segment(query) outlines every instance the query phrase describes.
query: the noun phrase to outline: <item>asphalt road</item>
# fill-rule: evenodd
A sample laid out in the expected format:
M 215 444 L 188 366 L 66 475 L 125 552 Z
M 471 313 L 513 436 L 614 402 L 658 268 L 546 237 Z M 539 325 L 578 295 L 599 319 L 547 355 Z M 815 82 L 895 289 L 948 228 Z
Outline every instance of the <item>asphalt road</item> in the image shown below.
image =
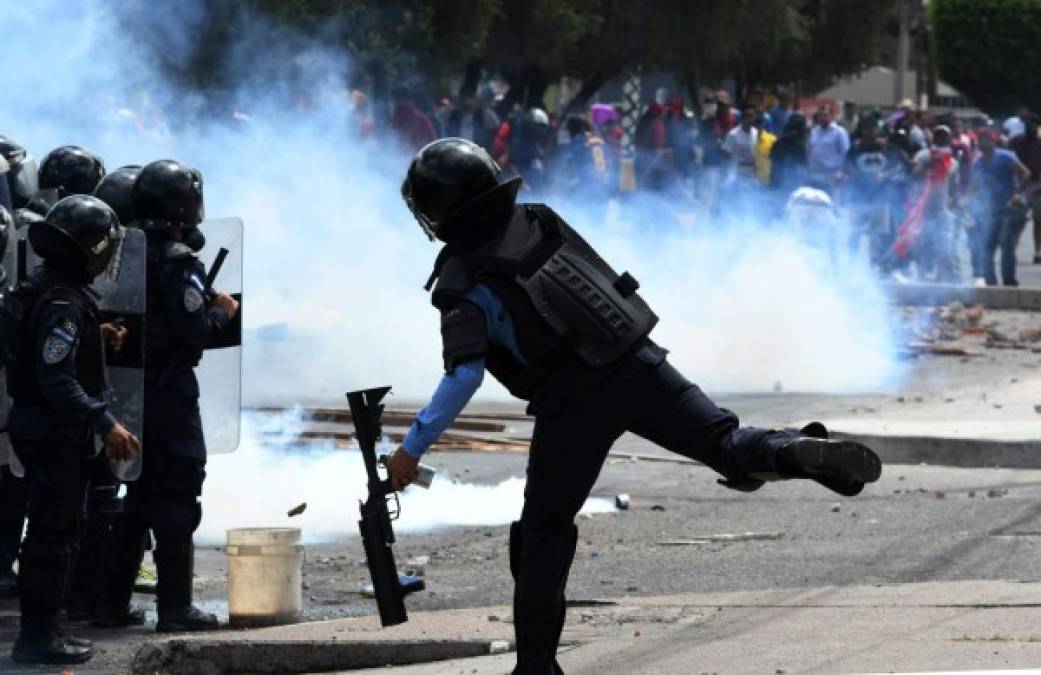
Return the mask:
M 714 474 L 701 466 L 621 461 L 607 464 L 595 492 L 608 497 L 624 491 L 632 496 L 632 509 L 580 519 L 580 540 L 569 587 L 569 597 L 576 600 L 689 592 L 750 590 L 938 580 L 1000 579 L 1037 580 L 1041 575 L 1036 562 L 1041 554 L 1041 471 L 891 467 L 860 498 L 840 499 L 813 483 L 793 482 L 771 485 L 749 496 L 716 486 Z M 513 590 L 507 563 L 507 527 L 501 527 L 449 528 L 435 533 L 403 536 L 397 548 L 399 560 L 418 555 L 432 556 L 427 569 L 428 591 L 409 598 L 413 610 L 508 604 Z M 304 591 L 306 618 L 319 619 L 373 613 L 374 602 L 360 595 L 359 587 L 368 577 L 356 536 L 342 543 L 308 547 Z M 523 471 L 524 456 L 513 454 L 444 454 L 431 458 L 445 475 L 469 468 L 468 481 L 494 482 Z M 101 654 L 80 673 L 124 671 L 138 646 L 154 635 L 144 628 L 126 632 L 79 631 L 100 640 Z M 226 614 L 223 552 L 211 548 L 198 551 L 196 594 L 207 608 Z M 0 653 L 6 654 L 16 633 L 16 604 L 0 600 Z M 771 537 L 765 540 L 662 546 L 662 542 L 750 532 Z M 0 673 L 15 668 L 5 656 L 0 658 Z

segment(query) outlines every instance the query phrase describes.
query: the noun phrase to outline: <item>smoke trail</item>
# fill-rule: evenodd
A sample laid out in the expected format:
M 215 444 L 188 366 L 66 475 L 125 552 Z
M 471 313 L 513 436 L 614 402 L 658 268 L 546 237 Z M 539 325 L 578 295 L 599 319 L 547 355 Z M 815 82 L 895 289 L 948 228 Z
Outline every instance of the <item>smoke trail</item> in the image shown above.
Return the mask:
M 299 411 L 276 416 L 250 415 L 244 416 L 244 443 L 234 455 L 211 457 L 207 467 L 208 475 L 203 497 L 204 518 L 195 538 L 198 543 L 224 544 L 226 529 L 238 527 L 277 526 L 301 527 L 305 543 L 342 541 L 357 535 L 358 502 L 367 495 L 361 454 L 355 449 L 338 448 L 334 443 L 299 446 L 295 440 L 303 422 Z M 519 518 L 523 502 L 524 478 L 514 477 L 495 485 L 461 483 L 439 474 L 429 490 L 413 487 L 400 495 L 402 516 L 395 524 L 396 533 L 426 531 L 448 526 L 485 526 L 506 524 Z M 583 507 L 583 513 L 604 513 L 616 510 L 608 499 L 590 498 Z M 308 507 L 302 515 L 290 518 L 286 511 L 305 501 Z
M 340 400 L 344 390 L 392 383 L 401 399 L 422 400 L 432 389 L 440 373 L 436 316 L 421 288 L 437 249 L 425 242 L 399 201 L 398 187 L 408 157 L 387 140 L 363 141 L 351 133 L 344 89 L 343 55 L 250 19 L 239 28 L 225 76 L 242 84 L 229 96 L 227 109 L 163 81 L 145 41 L 170 39 L 168 54 L 187 47 L 182 38 L 204 17 L 203 3 L 130 4 L 132 11 L 153 13 L 160 34 L 129 35 L 118 19 L 124 5 L 95 1 L 73 4 L 44 0 L 28 5 L 4 2 L 0 17 L 10 37 L 0 47 L 8 90 L 34 93 L 0 110 L 0 128 L 40 155 L 60 143 L 78 143 L 102 153 L 110 167 L 172 155 L 201 168 L 205 176 L 208 214 L 241 216 L 247 225 L 245 389 L 248 399 L 286 403 Z M 713 390 L 772 389 L 778 381 L 787 389 L 842 391 L 886 386 L 896 377 L 885 301 L 867 276 L 855 271 L 841 280 L 812 266 L 813 250 L 752 222 L 736 228 L 706 222 L 693 234 L 671 224 L 647 222 L 663 209 L 647 196 L 648 209 L 630 206 L 623 217 L 602 219 L 588 203 L 555 204 L 617 267 L 632 270 L 663 320 L 655 335 L 691 376 Z M 293 89 L 272 77 L 290 68 L 305 84 Z M 491 382 L 480 392 L 484 398 L 506 398 L 504 390 Z M 232 118 L 230 103 L 250 116 Z M 41 50 L 52 65 L 41 74 Z

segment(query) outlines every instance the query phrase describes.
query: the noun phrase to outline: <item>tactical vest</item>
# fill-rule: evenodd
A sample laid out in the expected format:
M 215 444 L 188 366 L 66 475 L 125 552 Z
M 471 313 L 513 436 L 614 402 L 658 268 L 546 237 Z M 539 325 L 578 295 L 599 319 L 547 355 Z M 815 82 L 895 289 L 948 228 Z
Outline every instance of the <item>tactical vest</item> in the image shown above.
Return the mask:
M 153 382 L 161 379 L 165 385 L 174 370 L 191 370 L 200 363 L 203 352 L 176 341 L 168 304 L 168 296 L 172 284 L 179 289 L 185 284 L 181 275 L 185 261 L 192 256 L 190 250 L 184 245 L 168 241 L 149 242 L 148 257 L 146 295 L 147 334 L 145 364 L 146 380 Z
M 486 358 L 487 370 L 513 394 L 526 400 L 558 374 L 606 370 L 641 345 L 659 319 L 637 293 L 639 285 L 629 273 L 617 274 L 584 239 L 547 206 L 539 204 L 516 205 L 511 221 L 487 240 L 475 245 L 447 245 L 439 255 L 428 289 L 436 279 L 432 303 L 442 309 L 451 306 L 477 283 L 484 283 L 502 300 L 513 321 L 519 348 L 527 363 L 522 365 L 506 351 L 492 346 Z
M 18 360 L 14 362 L 11 375 L 8 379 L 8 388 L 11 396 L 19 406 L 47 406 L 46 402 L 39 389 L 37 370 L 40 354 L 35 351 L 34 341 L 38 331 L 39 313 L 45 301 L 63 300 L 84 308 L 83 321 L 75 356 L 76 377 L 86 394 L 94 398 L 102 398 L 108 388 L 104 348 L 102 342 L 97 304 L 85 292 L 43 274 L 25 281 L 12 292 L 22 294 L 25 307 L 30 308 L 22 325 L 22 343 Z

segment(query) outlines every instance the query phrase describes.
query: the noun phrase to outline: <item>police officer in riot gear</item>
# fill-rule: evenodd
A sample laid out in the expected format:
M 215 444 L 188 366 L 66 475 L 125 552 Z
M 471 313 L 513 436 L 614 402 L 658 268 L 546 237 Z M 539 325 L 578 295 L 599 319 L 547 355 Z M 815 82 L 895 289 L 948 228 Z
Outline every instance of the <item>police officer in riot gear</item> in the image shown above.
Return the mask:
M 199 172 L 176 161 L 161 160 L 145 166 L 133 184 L 132 199 L 137 226 L 144 228 L 149 239 L 147 334 L 145 370 L 144 467 L 140 479 L 129 485 L 123 515 L 117 528 L 119 541 L 108 585 L 94 624 L 114 627 L 128 606 L 141 555 L 142 534 L 150 527 L 155 539 L 154 557 L 158 570 L 158 632 L 214 629 L 218 624 L 216 617 L 192 607 L 193 534 L 201 519 L 200 496 L 205 475 L 206 449 L 198 403 L 199 387 L 194 371 L 208 345 L 217 339 L 238 310 L 238 303 L 228 294 L 214 294 L 204 286 L 205 270 L 185 241 L 203 220 L 202 178 Z
M 14 449 L 25 468 L 29 492 L 28 525 L 19 560 L 19 591 L 21 606 L 21 631 L 11 656 L 18 663 L 68 664 L 86 662 L 94 653 L 89 642 L 64 637 L 58 625 L 77 545 L 83 533 L 90 461 L 98 453 L 95 437 L 103 438 L 106 452 L 114 459 L 128 459 L 141 450 L 137 439 L 112 417 L 103 398 L 106 387 L 104 345 L 120 349 L 125 334 L 110 325 L 101 325 L 98 307 L 88 285 L 111 266 L 121 242 L 122 229 L 112 209 L 91 196 L 74 196 L 58 201 L 43 220 L 30 226 L 29 241 L 43 261 L 5 302 L 17 302 L 21 309 L 21 348 L 7 375 L 13 405 L 7 428 Z
M 99 182 L 105 176 L 105 168 L 102 159 L 93 153 L 78 146 L 68 145 L 57 147 L 45 156 L 40 165 L 37 179 L 38 189 L 25 205 L 25 210 L 42 216 L 60 199 L 73 195 L 91 195 Z
M 38 172 L 35 160 L 23 147 L 13 140 L 6 136 L 0 134 L 0 154 L 9 166 L 6 177 L 13 210 L 25 208 L 38 190 Z
M 0 466 L 0 598 L 8 598 L 17 596 L 17 579 L 12 568 L 17 556 L 23 530 L 27 495 L 25 481 L 14 475 L 6 463 Z M 0 207 L 0 261 L 4 257 L 14 226 L 13 218 L 7 209 Z M 0 265 L 0 286 L 6 286 L 7 271 Z M 0 450 L 0 462 L 4 459 Z
M 612 444 L 628 430 L 675 452 L 704 463 L 723 475 L 723 485 L 750 492 L 771 479 L 808 478 L 850 497 L 881 476 L 881 464 L 876 454 L 860 443 L 828 440 L 826 430 L 817 423 L 800 433 L 741 427 L 735 414 L 719 407 L 666 361 L 667 352 L 648 337 L 658 319 L 637 293 L 638 283 L 628 274 L 617 275 L 573 229 L 544 204 L 515 204 L 520 179 L 504 181 L 499 167 L 482 148 L 459 138 L 435 140 L 416 154 L 402 187 L 403 198 L 427 235 L 445 242 L 427 287 L 441 313 L 445 377 L 387 465 L 397 489 L 415 481 L 418 459 L 465 406 L 488 371 L 514 395 L 527 401 L 535 420 L 522 516 L 510 531 L 510 563 L 515 580 L 514 615 L 518 657 L 515 673 L 560 674 L 556 653 L 565 613 L 564 591 L 578 536 L 574 519 L 589 494 Z
M 108 562 L 115 545 L 114 529 L 118 518 L 122 512 L 123 500 L 119 496 L 120 481 L 113 473 L 106 458 L 101 455 L 92 461 L 90 470 L 91 478 L 87 501 L 87 516 L 85 534 L 80 544 L 67 596 L 67 614 L 70 621 L 88 620 L 92 618 L 101 596 L 109 566 Z M 94 196 L 107 204 L 116 214 L 120 222 L 129 224 L 135 220 L 131 200 L 131 190 L 141 166 L 123 166 L 104 176 L 94 189 Z M 146 621 L 145 611 L 129 607 L 120 617 L 120 625 L 141 625 Z
M 138 165 L 126 165 L 104 175 L 97 183 L 92 191 L 93 195 L 107 204 L 114 210 L 121 223 L 128 225 L 136 220 L 133 209 L 132 198 L 132 187 L 142 168 Z

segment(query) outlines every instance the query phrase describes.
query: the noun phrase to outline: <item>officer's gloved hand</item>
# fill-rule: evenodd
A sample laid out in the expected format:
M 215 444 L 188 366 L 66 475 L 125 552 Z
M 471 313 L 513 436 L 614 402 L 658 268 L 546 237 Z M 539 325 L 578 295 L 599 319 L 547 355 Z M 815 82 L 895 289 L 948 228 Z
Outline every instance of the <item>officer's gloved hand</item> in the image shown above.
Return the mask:
M 106 451 L 109 458 L 118 461 L 126 461 L 141 453 L 141 446 L 139 441 L 135 436 L 119 423 L 116 423 L 106 435 L 104 439 Z

